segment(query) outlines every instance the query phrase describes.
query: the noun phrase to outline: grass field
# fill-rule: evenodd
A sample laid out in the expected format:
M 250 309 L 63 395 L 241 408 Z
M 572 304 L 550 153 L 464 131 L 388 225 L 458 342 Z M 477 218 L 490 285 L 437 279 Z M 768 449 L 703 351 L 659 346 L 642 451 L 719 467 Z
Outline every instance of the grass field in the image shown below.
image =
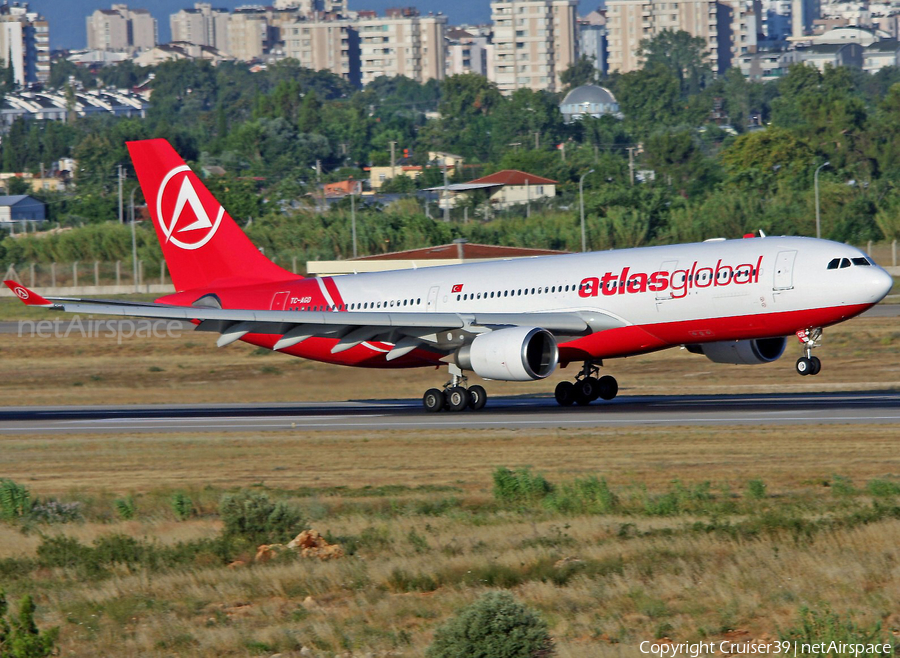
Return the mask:
M 783 429 L 744 428 L 434 433 L 365 432 L 139 436 L 3 437 L 3 471 L 41 498 L 80 502 L 83 522 L 49 526 L 36 523 L 0 524 L 0 573 L 11 594 L 28 591 L 38 596 L 40 624 L 61 626 L 62 655 L 296 655 L 306 646 L 319 655 L 423 655 L 437 623 L 490 588 L 505 588 L 547 617 L 560 656 L 638 655 L 637 642 L 666 636 L 678 641 L 779 638 L 799 627 L 802 606 L 857 623 L 859 634 L 900 630 L 897 606 L 900 595 L 900 456 L 896 449 L 896 427 L 874 426 L 797 428 L 786 438 Z M 251 558 L 252 546 L 223 557 L 205 553 L 171 566 L 150 566 L 145 558 L 89 565 L 73 560 L 65 567 L 39 551 L 45 536 L 65 535 L 88 547 L 103 537 L 122 535 L 180 556 L 192 542 L 212 541 L 222 530 L 215 509 L 222 493 L 242 487 L 264 492 L 298 507 L 310 525 L 343 545 L 350 555 L 334 562 L 282 561 L 236 569 L 225 567 L 226 560 Z M 492 471 L 497 467 L 532 468 L 556 486 L 559 498 L 504 500 L 492 492 Z M 577 493 L 571 486 L 592 476 L 604 479 L 615 501 Z M 179 522 L 169 501 L 175 490 L 190 496 L 196 514 Z M 133 499 L 135 518 L 122 521 L 115 500 Z
M 760 429 L 747 427 L 566 430 L 286 432 L 262 433 L 0 437 L 0 475 L 26 487 L 44 510 L 51 500 L 77 504 L 77 521 L 51 524 L 32 514 L 0 522 L 0 582 L 13 602 L 26 591 L 36 595 L 40 627 L 60 626 L 60 655 L 71 656 L 422 656 L 439 623 L 490 589 L 506 589 L 545 616 L 561 657 L 639 656 L 639 641 L 669 638 L 674 641 L 882 638 L 896 643 L 900 628 L 900 462 L 897 426 L 827 426 Z M 239 344 L 217 350 L 213 335 L 188 333 L 174 338 L 42 338 L 0 334 L 0 404 L 60 404 L 290 401 L 420 397 L 425 388 L 443 383 L 445 374 L 430 369 L 392 372 L 361 371 L 306 362 Z M 781 362 L 759 367 L 722 366 L 679 350 L 609 362 L 607 370 L 620 380 L 621 394 L 772 392 L 900 388 L 897 319 L 856 319 L 826 331 L 821 375 L 803 378 L 794 374 L 795 342 Z M 226 566 L 234 560 L 251 561 L 254 545 L 224 542 L 218 506 L 221 495 L 241 489 L 261 492 L 298 510 L 309 525 L 343 546 L 348 556 L 331 562 L 285 559 L 239 568 Z M 553 492 L 508 498 L 493 489 L 497 467 L 544 475 Z M 490 394 L 548 394 L 570 368 L 544 383 L 486 385 Z M 172 502 L 175 494 L 191 499 L 190 514 L 178 514 Z

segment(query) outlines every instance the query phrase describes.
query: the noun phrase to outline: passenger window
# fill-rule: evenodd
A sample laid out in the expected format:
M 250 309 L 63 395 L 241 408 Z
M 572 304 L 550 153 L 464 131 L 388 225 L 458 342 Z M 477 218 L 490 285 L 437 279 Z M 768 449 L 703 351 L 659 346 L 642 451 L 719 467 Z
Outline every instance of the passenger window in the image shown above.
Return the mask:
M 851 266 L 851 261 L 847 258 L 842 258 L 841 260 L 840 267 L 841 269 L 846 268 Z
M 870 264 L 867 258 L 859 257 L 852 259 L 852 263 L 855 265 L 862 266 L 870 266 Z
M 840 262 L 840 258 L 833 258 L 828 264 L 827 269 L 831 270 L 836 269 L 839 267 Z

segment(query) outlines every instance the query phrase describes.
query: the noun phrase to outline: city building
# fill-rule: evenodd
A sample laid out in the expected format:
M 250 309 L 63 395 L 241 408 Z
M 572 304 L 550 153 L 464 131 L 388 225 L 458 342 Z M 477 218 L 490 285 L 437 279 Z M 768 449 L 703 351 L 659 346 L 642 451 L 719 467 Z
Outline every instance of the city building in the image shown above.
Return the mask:
M 156 19 L 145 9 L 130 10 L 126 4 L 113 4 L 110 9 L 96 9 L 86 20 L 88 50 L 124 50 L 153 48 L 158 42 L 158 27 Z
M 559 91 L 562 87 L 559 77 L 576 59 L 576 14 L 577 0 L 524 0 L 520 1 L 491 1 L 492 19 L 494 26 L 494 54 L 491 77 L 502 93 L 509 94 L 520 88 L 529 88 L 535 90 Z
M 485 190 L 488 194 L 488 202 L 495 211 L 513 206 L 555 197 L 557 181 L 519 170 L 503 170 L 493 174 L 464 183 L 458 183 L 428 189 L 433 191 L 444 190 L 451 195 L 449 202 L 453 207 L 461 201 L 460 197 L 464 197 L 476 191 Z
M 447 30 L 446 35 L 447 44 L 446 49 L 447 54 L 445 71 L 447 76 L 469 73 L 473 73 L 487 77 L 489 68 L 488 64 L 493 54 L 493 47 L 488 36 L 474 34 L 462 28 L 454 27 Z
M 15 3 L 11 5 L 4 2 L 0 8 L 0 56 L 13 70 L 13 79 L 17 85 L 22 86 L 34 83 L 46 83 L 50 76 L 50 59 L 49 26 L 48 21 L 38 13 L 28 11 L 28 3 Z
M 751 0 L 684 0 L 664 2 L 657 0 L 607 0 L 607 26 L 609 57 L 609 70 L 623 73 L 639 69 L 643 63 L 638 53 L 640 41 L 654 37 L 664 30 L 685 31 L 693 36 L 702 38 L 707 45 L 708 61 L 713 70 L 720 74 L 732 66 L 738 66 L 741 55 L 756 51 L 760 4 Z
M 891 66 L 896 66 L 900 65 L 900 42 L 896 39 L 887 39 L 873 43 L 864 49 L 863 58 L 863 69 L 869 73 L 874 73 L 883 68 Z
M 278 39 L 277 31 L 269 22 L 269 14 L 265 8 L 258 6 L 248 6 L 239 8 L 229 16 L 227 29 L 228 41 L 228 53 L 238 60 L 249 61 L 262 58 Z
M 296 59 L 302 66 L 316 70 L 327 70 L 359 86 L 361 82 L 359 34 L 350 21 L 298 21 L 284 24 L 281 29 L 282 44 L 285 57 Z
M 770 81 L 785 75 L 790 65 L 800 61 L 800 56 L 796 50 L 772 50 L 744 54 L 739 60 L 739 66 L 743 75 L 748 78 L 755 81 Z
M 619 106 L 612 92 L 605 88 L 594 85 L 583 85 L 571 90 L 565 97 L 560 105 L 560 110 L 566 123 L 576 121 L 588 116 L 596 118 L 606 115 L 621 118 Z
M 598 10 L 594 10 L 584 17 L 578 20 L 578 51 L 580 57 L 586 57 L 592 60 L 597 71 L 602 75 L 606 74 L 608 70 L 607 54 L 608 50 L 606 20 L 605 13 Z
M 443 80 L 446 62 L 445 37 L 447 18 L 441 15 L 420 16 L 415 8 L 387 9 L 387 16 L 381 17 L 361 14 L 353 24 L 359 35 L 361 81 L 364 85 L 381 76 L 394 77 L 403 75 L 422 84 L 430 79 Z
M 445 32 L 447 20 L 445 16 L 420 16 L 414 8 L 388 10 L 387 16 L 379 17 L 373 12 L 359 12 L 358 19 L 312 20 L 297 20 L 283 23 L 280 30 L 284 56 L 296 59 L 304 66 L 318 70 L 328 70 L 356 84 L 366 84 L 381 76 L 395 77 L 402 75 L 421 83 L 434 79 L 443 80 L 446 62 Z
M 863 57 L 864 47 L 858 43 L 849 42 L 847 43 L 832 43 L 818 44 L 797 49 L 798 56 L 803 63 L 814 66 L 823 72 L 827 64 L 835 67 L 844 66 L 861 69 L 863 65 Z
M 226 9 L 215 8 L 209 3 L 197 2 L 192 9 L 182 9 L 177 13 L 170 15 L 171 38 L 172 42 L 185 42 L 201 46 L 210 46 L 222 52 L 228 52 L 228 31 L 229 13 Z

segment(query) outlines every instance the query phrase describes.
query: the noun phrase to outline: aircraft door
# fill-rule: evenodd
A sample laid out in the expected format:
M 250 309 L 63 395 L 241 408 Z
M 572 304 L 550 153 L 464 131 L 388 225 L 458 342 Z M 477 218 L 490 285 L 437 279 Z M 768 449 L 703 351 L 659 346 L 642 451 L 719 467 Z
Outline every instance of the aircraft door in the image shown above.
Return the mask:
M 434 286 L 430 288 L 427 300 L 426 312 L 434 312 L 436 309 L 439 291 L 439 286 Z
M 287 304 L 288 299 L 289 295 L 289 291 L 285 291 L 281 292 L 276 292 L 273 297 L 270 308 L 270 310 L 284 310 Z
M 795 249 L 790 251 L 782 251 L 777 254 L 776 263 L 774 270 L 774 274 L 773 291 L 783 291 L 793 289 L 793 271 L 795 259 L 797 254 Z
M 661 264 L 658 270 L 660 272 L 667 272 L 670 280 L 673 272 L 677 269 L 678 261 L 674 260 L 666 261 Z M 668 286 L 663 290 L 656 292 L 656 296 L 657 308 L 659 308 L 661 302 L 672 299 L 671 286 Z

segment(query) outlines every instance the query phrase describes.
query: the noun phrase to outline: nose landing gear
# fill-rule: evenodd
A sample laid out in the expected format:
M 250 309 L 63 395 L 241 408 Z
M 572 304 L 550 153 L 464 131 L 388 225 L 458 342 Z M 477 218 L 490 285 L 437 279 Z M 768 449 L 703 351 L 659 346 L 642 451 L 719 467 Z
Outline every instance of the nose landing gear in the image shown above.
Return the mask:
M 811 354 L 812 349 L 819 346 L 822 333 L 822 328 L 811 328 L 798 331 L 796 335 L 803 346 L 805 351 L 805 355 L 797 360 L 796 365 L 796 369 L 799 374 L 804 376 L 809 375 L 817 375 L 821 369 L 821 360 Z
M 453 411 L 462 411 L 468 408 L 474 411 L 481 410 L 485 406 L 487 399 L 486 391 L 481 385 L 475 385 L 466 387 L 467 379 L 460 368 L 454 364 L 450 364 L 449 369 L 452 378 L 444 385 L 444 391 L 434 388 L 427 390 L 423 397 L 423 407 L 430 412 L 438 412 L 442 410 Z
M 607 375 L 599 377 L 599 364 L 590 361 L 586 361 L 581 371 L 576 377 L 576 382 L 560 382 L 555 389 L 555 397 L 560 406 L 570 406 L 575 403 L 581 406 L 587 405 L 598 399 L 611 400 L 616 397 L 618 390 L 618 384 L 614 377 Z

